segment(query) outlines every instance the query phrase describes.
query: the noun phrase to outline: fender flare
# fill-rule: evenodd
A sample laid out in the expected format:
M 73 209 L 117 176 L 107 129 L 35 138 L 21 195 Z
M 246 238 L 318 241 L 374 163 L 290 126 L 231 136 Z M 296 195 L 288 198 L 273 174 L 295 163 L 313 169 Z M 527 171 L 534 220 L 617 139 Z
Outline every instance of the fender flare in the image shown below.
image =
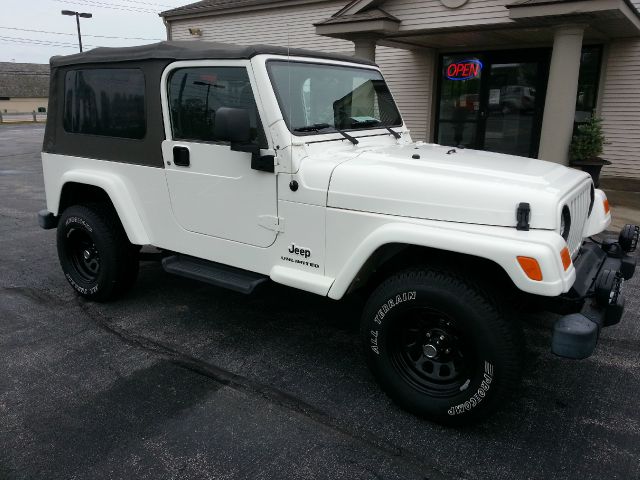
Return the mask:
M 589 237 L 597 234 L 605 230 L 612 222 L 611 212 L 605 212 L 604 207 L 604 201 L 607 200 L 606 194 L 601 189 L 595 189 L 594 194 L 594 201 L 591 213 L 585 225 L 582 237 Z
M 336 276 L 328 294 L 331 299 L 340 299 L 346 292 L 362 266 L 378 248 L 388 244 L 405 244 L 476 256 L 494 262 L 502 268 L 520 290 L 538 295 L 555 296 L 568 291 L 575 280 L 575 269 L 572 264 L 565 272 L 561 259 L 560 253 L 565 244 L 561 236 L 551 231 L 535 231 L 521 232 L 511 228 L 470 225 L 439 226 L 410 223 L 390 223 L 381 226 L 372 232 L 362 241 Z M 535 281 L 528 278 L 517 261 L 517 256 L 527 256 L 537 259 L 543 274 L 543 281 Z
M 100 188 L 105 191 L 112 203 L 117 213 L 129 240 L 132 244 L 142 245 L 151 244 L 150 240 L 129 190 L 123 180 L 118 176 L 110 173 L 100 172 L 96 172 L 89 170 L 70 170 L 63 173 L 60 184 L 61 186 L 58 196 L 59 203 L 64 186 L 68 183 L 76 183 L 94 186 Z M 58 203 L 56 211 L 60 207 Z

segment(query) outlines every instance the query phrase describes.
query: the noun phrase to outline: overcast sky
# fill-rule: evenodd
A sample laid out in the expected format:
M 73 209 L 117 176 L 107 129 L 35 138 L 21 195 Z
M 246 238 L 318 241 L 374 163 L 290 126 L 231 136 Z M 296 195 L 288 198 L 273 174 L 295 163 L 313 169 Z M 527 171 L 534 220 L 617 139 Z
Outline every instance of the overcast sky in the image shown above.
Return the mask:
M 70 54 L 78 52 L 77 33 L 75 17 L 61 15 L 60 10 L 70 10 L 93 13 L 93 19 L 81 19 L 82 40 L 86 50 L 98 46 L 118 46 L 137 45 L 166 39 L 166 32 L 162 20 L 157 14 L 162 11 L 191 3 L 196 0 L 14 0 L 0 0 L 2 11 L 0 18 L 0 62 L 11 62 L 48 63 L 50 56 Z M 105 36 L 118 38 L 101 38 Z

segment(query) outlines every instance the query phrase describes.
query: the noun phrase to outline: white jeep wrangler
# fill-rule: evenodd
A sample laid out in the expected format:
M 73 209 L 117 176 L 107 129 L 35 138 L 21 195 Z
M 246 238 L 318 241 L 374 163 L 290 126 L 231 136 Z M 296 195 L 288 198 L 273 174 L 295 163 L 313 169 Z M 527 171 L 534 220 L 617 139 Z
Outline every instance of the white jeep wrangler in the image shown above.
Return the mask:
M 444 423 L 462 423 L 486 416 L 518 381 L 523 347 L 515 306 L 534 303 L 565 313 L 555 322 L 551 350 L 560 356 L 583 359 L 593 353 L 601 327 L 619 322 L 624 306 L 619 286 L 634 273 L 636 259 L 628 255 L 638 242 L 638 227 L 627 225 L 618 238 L 598 243 L 583 240 L 604 230 L 610 223 L 609 202 L 587 174 L 545 161 L 412 141 L 377 66 L 351 57 L 266 46 L 239 46 L 200 42 L 164 42 L 142 47 L 103 49 L 52 59 L 50 106 L 42 157 L 48 208 L 38 214 L 42 228 L 57 228 L 58 255 L 66 279 L 81 296 L 98 301 L 112 299 L 134 285 L 141 246 L 150 245 L 162 250 L 165 271 L 248 294 L 268 280 L 339 300 L 349 294 L 365 294 L 367 298 L 362 317 L 362 340 L 367 360 L 376 379 L 392 399 L 411 412 Z

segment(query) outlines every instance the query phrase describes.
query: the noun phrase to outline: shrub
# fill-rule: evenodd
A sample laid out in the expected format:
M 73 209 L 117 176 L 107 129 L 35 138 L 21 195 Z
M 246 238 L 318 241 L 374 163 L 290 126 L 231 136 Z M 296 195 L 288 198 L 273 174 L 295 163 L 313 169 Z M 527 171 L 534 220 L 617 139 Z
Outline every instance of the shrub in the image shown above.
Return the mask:
M 602 119 L 592 116 L 588 122 L 579 126 L 576 133 L 573 137 L 570 147 L 570 158 L 571 162 L 578 162 L 591 160 L 599 156 L 602 152 L 605 139 L 602 129 Z

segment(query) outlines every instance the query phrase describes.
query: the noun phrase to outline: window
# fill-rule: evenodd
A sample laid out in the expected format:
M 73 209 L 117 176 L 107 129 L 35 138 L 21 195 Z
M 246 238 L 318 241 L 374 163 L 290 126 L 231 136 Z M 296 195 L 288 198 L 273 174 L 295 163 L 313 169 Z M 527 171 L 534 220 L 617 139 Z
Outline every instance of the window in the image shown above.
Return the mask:
M 242 67 L 198 67 L 178 69 L 170 77 L 168 89 L 171 122 L 174 139 L 213 142 L 219 141 L 215 137 L 214 130 L 216 111 L 221 107 L 243 108 L 249 111 L 251 130 L 251 142 L 266 146 L 266 138 L 260 120 L 254 96 L 246 68 Z
M 575 126 L 588 121 L 596 107 L 598 93 L 598 89 L 602 51 L 601 46 L 584 46 L 582 50 L 579 74 L 577 95 L 576 102 Z
M 138 69 L 82 69 L 67 72 L 65 78 L 64 117 L 63 122 L 66 132 L 138 139 L 144 138 L 146 131 L 145 100 L 145 82 L 143 72 Z
M 270 61 L 268 65 L 270 75 L 285 121 L 291 131 L 303 134 L 326 133 L 337 129 L 363 129 L 402 125 L 402 120 L 388 88 L 380 73 L 372 69 L 300 62 Z
M 480 119 L 482 83 L 486 83 L 486 70 L 483 66 L 488 63 L 484 56 L 479 56 L 464 54 L 442 56 L 442 60 L 439 105 L 439 114 L 437 128 L 437 142 L 443 145 L 456 146 L 460 145 L 477 148 L 481 145 L 482 132 L 478 133 L 478 124 Z M 500 97 L 503 89 L 510 88 L 507 86 L 497 85 L 489 93 L 488 102 L 491 108 Z M 466 65 L 473 66 L 473 75 L 467 74 L 472 69 Z
M 40 113 L 46 113 L 46 107 L 38 107 L 37 112 Z

